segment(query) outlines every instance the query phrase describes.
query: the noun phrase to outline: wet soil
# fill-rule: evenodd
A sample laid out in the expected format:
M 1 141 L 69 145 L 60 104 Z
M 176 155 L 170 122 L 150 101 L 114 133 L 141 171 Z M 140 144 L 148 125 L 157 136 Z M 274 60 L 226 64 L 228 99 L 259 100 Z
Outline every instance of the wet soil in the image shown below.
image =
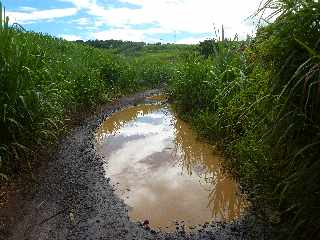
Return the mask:
M 253 234 L 251 224 L 254 215 L 247 215 L 231 223 L 207 222 L 199 226 L 194 226 L 194 231 L 186 233 L 183 223 L 176 222 L 176 231 L 171 233 L 156 231 L 150 228 L 147 219 L 142 222 L 131 221 L 128 216 L 128 206 L 115 194 L 116 186 L 112 185 L 110 178 L 106 178 L 103 167 L 104 161 L 97 151 L 95 145 L 95 131 L 108 116 L 117 111 L 139 103 L 146 97 L 158 94 L 158 90 L 143 92 L 130 97 L 125 97 L 107 106 L 102 107 L 99 113 L 86 119 L 81 126 L 74 129 L 59 141 L 57 150 L 51 153 L 47 164 L 41 167 L 39 172 L 37 189 L 29 194 L 19 195 L 15 209 L 11 214 L 13 224 L 6 231 L 8 235 L 0 237 L 0 239 L 22 240 L 45 239 L 72 239 L 76 240 L 85 239 L 193 239 L 246 239 Z M 253 235 L 258 234 L 259 239 L 264 239 L 263 232 L 259 231 Z
M 116 193 L 129 207 L 129 217 L 134 220 L 141 221 L 148 219 L 150 227 L 156 229 L 168 232 L 175 230 L 177 222 L 183 222 L 188 232 L 195 225 L 204 224 L 209 221 L 231 221 L 240 217 L 243 212 L 246 204 L 245 197 L 241 195 L 238 184 L 227 174 L 222 170 L 223 154 L 218 151 L 217 147 L 200 140 L 187 123 L 181 120 L 166 101 L 158 97 L 147 98 L 145 103 L 130 107 L 118 112 L 107 118 L 97 130 L 97 149 L 104 156 L 105 176 L 111 178 L 111 183 L 116 184 Z

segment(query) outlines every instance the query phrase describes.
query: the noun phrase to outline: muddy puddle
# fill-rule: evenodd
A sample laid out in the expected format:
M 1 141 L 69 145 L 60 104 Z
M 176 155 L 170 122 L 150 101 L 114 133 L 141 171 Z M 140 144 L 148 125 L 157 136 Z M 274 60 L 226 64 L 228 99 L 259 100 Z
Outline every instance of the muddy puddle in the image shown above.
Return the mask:
M 246 202 L 240 197 L 238 185 L 224 174 L 221 167 L 223 156 L 216 151 L 214 146 L 201 142 L 187 124 L 178 118 L 168 104 L 161 103 L 161 97 L 153 97 L 149 103 L 131 107 L 122 111 L 115 113 L 105 121 L 97 131 L 96 135 L 97 141 L 97 148 L 105 158 L 105 176 L 111 178 L 112 184 L 116 185 L 116 193 L 129 207 L 129 216 L 132 220 L 139 221 L 149 220 L 150 227 L 167 231 L 174 231 L 176 222 L 183 223 L 188 227 L 212 221 L 230 221 L 239 217 L 243 211 Z

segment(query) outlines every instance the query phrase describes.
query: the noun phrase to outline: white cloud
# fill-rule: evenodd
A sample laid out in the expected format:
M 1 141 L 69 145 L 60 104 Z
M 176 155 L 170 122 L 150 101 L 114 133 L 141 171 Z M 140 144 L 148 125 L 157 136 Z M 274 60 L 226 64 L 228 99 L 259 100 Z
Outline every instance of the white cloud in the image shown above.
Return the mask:
M 142 30 L 133 29 L 125 28 L 121 28 L 117 29 L 112 29 L 104 31 L 99 31 L 91 34 L 92 38 L 97 39 L 104 40 L 111 39 L 118 40 L 137 41 L 135 42 L 148 41 L 148 42 L 152 41 L 152 39 L 148 39 L 146 35 L 146 31 Z
M 119 40 L 138 41 L 138 42 L 142 41 L 150 43 L 160 42 L 165 43 L 169 43 L 175 38 L 174 33 L 166 31 L 165 29 L 157 28 L 142 29 L 122 28 L 115 28 L 104 31 L 99 31 L 91 33 L 89 38 L 102 40 L 106 40 L 110 39 Z M 196 44 L 202 41 L 211 37 L 212 39 L 212 35 L 208 36 L 198 37 L 193 37 L 181 39 L 175 42 L 178 44 Z M 161 39 L 158 37 L 153 37 L 153 34 L 157 34 L 162 33 L 170 34 L 171 41 L 165 39 Z
M 24 6 L 25 7 L 20 7 L 19 10 L 27 12 L 34 11 L 38 10 L 37 9 L 32 7 Z
M 200 42 L 205 40 L 209 38 L 209 36 L 207 37 L 193 37 L 181 39 L 176 42 L 178 44 L 198 44 Z
M 137 8 L 119 7 L 111 7 L 106 5 L 102 5 L 99 0 L 59 0 L 59 1 L 73 4 L 72 8 L 44 10 L 39 10 L 26 7 L 20 9 L 22 11 L 10 12 L 11 22 L 17 22 L 25 24 L 42 20 L 48 21 L 58 18 L 74 15 L 80 11 L 84 12 L 91 17 L 82 17 L 72 21 L 77 28 L 86 29 L 91 37 L 102 39 L 110 39 L 108 38 L 137 41 L 156 41 L 150 37 L 153 34 L 166 34 L 171 37 L 176 31 L 177 35 L 182 32 L 191 36 L 186 39 L 180 40 L 178 42 L 192 43 L 204 39 L 195 37 L 200 34 L 209 33 L 213 33 L 215 27 L 219 29 L 224 24 L 226 37 L 232 37 L 237 33 L 242 39 L 248 34 L 253 33 L 254 26 L 250 21 L 244 22 L 248 17 L 253 14 L 258 7 L 261 0 L 244 0 L 240 1 L 230 0 L 128 0 L 118 0 L 118 2 L 133 4 L 138 6 Z M 136 29 L 136 25 L 140 25 L 139 29 Z M 140 29 L 145 25 L 145 29 Z
M 58 36 L 64 39 L 69 41 L 73 41 L 82 39 L 82 37 L 77 35 L 67 34 L 62 34 Z
M 76 24 L 77 25 L 82 26 L 86 26 L 90 24 L 90 22 L 88 18 L 80 18 L 76 19 L 71 21 L 71 22 Z
M 21 12 L 17 11 L 9 12 L 7 13 L 9 17 L 11 22 L 17 22 L 21 24 L 26 24 L 35 22 L 41 20 L 53 20 L 53 19 L 65 17 L 75 15 L 78 11 L 78 9 L 74 8 L 67 8 L 63 9 L 59 9 L 41 10 L 36 10 L 30 9 L 27 11 Z
M 96 5 L 96 0 L 59 0 L 62 2 L 67 2 L 71 3 L 75 6 L 80 9 L 88 9 L 94 5 Z
M 73 3 L 78 8 L 85 9 L 89 15 L 97 17 L 95 25 L 98 26 L 108 25 L 112 28 L 121 28 L 129 30 L 127 34 L 121 33 L 121 35 L 130 35 L 132 26 L 138 24 L 156 23 L 159 28 L 158 32 L 187 32 L 193 34 L 205 33 L 214 31 L 214 24 L 218 29 L 224 23 L 227 37 L 233 37 L 237 32 L 242 38 L 253 31 L 253 26 L 243 21 L 255 12 L 259 6 L 260 0 L 245 0 L 241 1 L 227 0 L 159 0 L 117 0 L 120 2 L 134 4 L 140 8 L 108 8 L 108 6 L 101 6 L 96 0 L 60 0 Z

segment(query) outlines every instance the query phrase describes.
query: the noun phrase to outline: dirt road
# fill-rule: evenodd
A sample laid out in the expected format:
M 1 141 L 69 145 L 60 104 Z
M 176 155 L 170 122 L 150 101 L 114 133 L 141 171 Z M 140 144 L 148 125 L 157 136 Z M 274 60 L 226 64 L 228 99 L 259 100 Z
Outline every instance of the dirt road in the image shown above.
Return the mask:
M 209 223 L 204 226 L 199 227 L 192 233 L 183 232 L 183 226 L 177 226 L 177 231 L 173 233 L 167 233 L 157 232 L 130 220 L 127 213 L 127 206 L 114 193 L 115 186 L 111 185 L 110 180 L 105 176 L 103 168 L 103 158 L 96 153 L 94 132 L 104 119 L 114 112 L 129 106 L 137 104 L 147 96 L 157 93 L 157 90 L 137 94 L 131 97 L 125 97 L 103 108 L 100 113 L 87 119 L 81 126 L 74 129 L 68 135 L 59 141 L 58 149 L 53 153 L 47 166 L 42 170 L 38 180 L 40 184 L 36 192 L 24 200 L 23 207 L 19 213 L 19 218 L 9 231 L 11 240 L 59 239 L 63 240 L 68 239 L 78 240 L 83 239 L 179 239 L 246 239 L 247 225 L 240 221 L 232 224 Z

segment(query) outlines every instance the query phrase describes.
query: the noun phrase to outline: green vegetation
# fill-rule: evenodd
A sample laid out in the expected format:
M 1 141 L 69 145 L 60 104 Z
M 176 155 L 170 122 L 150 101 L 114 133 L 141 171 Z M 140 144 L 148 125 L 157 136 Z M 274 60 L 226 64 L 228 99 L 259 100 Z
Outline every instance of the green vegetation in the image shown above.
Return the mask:
M 66 121 L 70 112 L 74 112 L 83 107 L 90 108 L 123 95 L 132 93 L 142 89 L 151 88 L 168 81 L 168 75 L 171 71 L 168 67 L 170 63 L 165 57 L 157 59 L 153 57 L 151 61 L 140 58 L 131 58 L 129 62 L 125 57 L 113 54 L 106 50 L 94 48 L 86 45 L 70 42 L 49 36 L 31 32 L 27 32 L 8 25 L 9 18 L 0 19 L 0 130 L 1 134 L 0 145 L 0 177 L 6 179 L 8 175 L 21 171 L 21 167 L 26 168 L 31 168 L 31 161 L 37 157 L 37 149 L 45 147 L 55 142 L 57 136 L 65 131 Z
M 278 17 L 274 22 L 259 29 L 256 37 L 245 42 L 227 40 L 223 41 L 212 40 L 201 43 L 198 50 L 202 56 L 192 56 L 184 63 L 178 66 L 175 76 L 170 82 L 169 91 L 177 106 L 178 111 L 193 124 L 198 131 L 211 139 L 220 140 L 229 157 L 227 167 L 241 182 L 253 204 L 262 210 L 263 218 L 275 227 L 275 236 L 284 239 L 317 239 L 320 235 L 320 158 L 320 87 L 320 5 L 318 1 L 297 1 L 281 0 L 279 1 L 267 1 L 260 11 L 272 9 Z
M 159 43 L 151 44 L 152 43 L 147 44 L 143 42 L 136 42 L 117 40 L 90 40 L 86 41 L 78 40 L 75 42 L 88 45 L 97 48 L 108 49 L 111 53 L 121 54 L 126 56 L 131 55 L 143 55 L 147 53 L 159 54 L 159 53 L 163 55 L 164 53 L 171 54 L 176 57 L 177 51 L 186 50 L 191 50 L 195 47 L 191 45 L 179 44 L 180 45 L 174 44 L 163 44 Z
M 258 208 L 263 219 L 274 227 L 274 236 L 283 239 L 316 239 L 320 234 L 320 100 L 320 5 L 318 0 L 269 0 L 259 9 L 258 14 L 271 9 L 272 13 L 269 19 L 277 17 L 274 21 L 258 29 L 256 37 L 243 41 L 224 39 L 207 40 L 196 46 L 135 43 L 111 40 L 107 41 L 69 42 L 48 36 L 19 30 L 9 26 L 7 18 L 0 14 L 0 148 L 0 178 L 5 178 L 12 173 L 20 171 L 22 165 L 34 159 L 34 150 L 55 142 L 56 137 L 65 130 L 67 116 L 70 111 L 76 111 L 81 106 L 93 107 L 125 94 L 161 85 L 167 85 L 167 90 L 181 116 L 191 122 L 195 129 L 212 141 L 219 141 L 229 157 L 226 166 L 241 183 L 253 205 Z

